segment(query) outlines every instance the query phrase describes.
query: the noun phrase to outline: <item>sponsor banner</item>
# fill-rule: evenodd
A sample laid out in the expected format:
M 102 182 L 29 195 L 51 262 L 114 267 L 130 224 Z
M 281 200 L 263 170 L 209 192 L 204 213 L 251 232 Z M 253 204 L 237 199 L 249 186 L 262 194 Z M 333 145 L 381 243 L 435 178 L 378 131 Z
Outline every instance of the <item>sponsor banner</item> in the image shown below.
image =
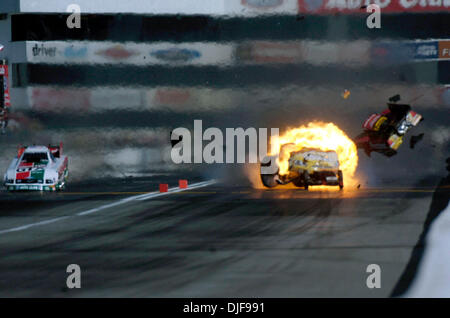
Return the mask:
M 372 43 L 371 52 L 371 60 L 376 64 L 392 64 L 407 63 L 412 61 L 435 60 L 441 60 L 450 58 L 450 56 L 448 52 L 450 47 L 450 41 L 442 40 L 431 40 L 429 41 L 399 42 L 389 41 L 376 42 Z
M 450 10 L 450 0 L 298 0 L 299 13 L 318 14 L 348 13 L 351 14 L 356 13 L 367 14 L 366 7 L 371 4 L 379 4 L 382 13 L 409 13 L 432 12 L 445 12 Z
M 413 59 L 421 60 L 426 59 L 435 59 L 439 58 L 438 49 L 438 42 L 436 41 L 430 41 L 428 42 L 420 42 L 412 43 L 410 44 L 413 49 L 412 51 L 413 57 Z
M 233 47 L 230 45 L 211 43 L 188 43 L 178 44 L 163 43 L 151 45 L 147 50 L 150 57 L 149 64 L 164 64 L 172 66 L 183 65 L 204 65 L 227 66 L 231 63 L 232 59 Z
M 347 67 L 357 67 L 367 65 L 371 60 L 377 63 L 400 63 L 423 60 L 450 59 L 450 40 L 436 40 L 410 41 L 399 42 L 393 41 L 370 42 L 365 40 L 332 42 L 326 41 L 248 41 L 224 44 L 206 43 L 164 43 L 148 44 L 126 43 L 122 44 L 103 42 L 64 42 L 60 41 L 38 42 L 27 42 L 28 63 L 53 64 L 120 64 L 146 66 L 163 65 L 172 67 L 193 65 L 198 66 L 214 65 L 220 67 L 232 66 L 236 64 L 295 64 L 304 63 L 316 65 L 343 64 Z
M 4 96 L 2 97 L 0 95 L 0 98 L 5 98 L 4 99 L 4 103 L 5 107 L 10 107 L 11 105 L 10 95 L 9 84 L 9 80 L 8 65 L 0 65 L 0 75 L 3 79 L 4 80 L 0 82 L 2 82 L 4 87 L 3 88 Z
M 73 42 L 55 41 L 41 42 L 29 41 L 26 43 L 27 49 L 27 59 L 29 63 L 54 64 L 121 64 L 144 65 L 167 65 L 174 66 L 197 65 L 210 65 L 225 66 L 231 63 L 233 49 L 232 45 L 209 43 L 196 42 L 182 43 L 183 44 L 165 42 L 153 44 L 139 43 L 84 42 Z
M 450 40 L 441 40 L 438 45 L 439 55 L 438 57 L 441 59 L 450 59 Z

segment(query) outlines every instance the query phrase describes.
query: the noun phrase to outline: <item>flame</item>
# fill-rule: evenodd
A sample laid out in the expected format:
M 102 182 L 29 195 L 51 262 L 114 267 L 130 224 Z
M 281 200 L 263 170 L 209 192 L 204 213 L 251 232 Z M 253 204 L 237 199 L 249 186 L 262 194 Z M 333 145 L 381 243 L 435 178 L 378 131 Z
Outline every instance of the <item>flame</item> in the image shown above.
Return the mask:
M 353 180 L 358 162 L 357 148 L 353 141 L 340 129 L 334 123 L 312 122 L 305 126 L 290 129 L 281 135 L 272 137 L 271 142 L 272 149 L 278 150 L 278 163 L 280 170 L 280 175 L 284 175 L 288 174 L 288 162 L 289 156 L 292 151 L 298 151 L 304 148 L 316 148 L 324 151 L 333 150 L 337 153 L 339 159 L 340 167 L 343 173 L 345 182 Z

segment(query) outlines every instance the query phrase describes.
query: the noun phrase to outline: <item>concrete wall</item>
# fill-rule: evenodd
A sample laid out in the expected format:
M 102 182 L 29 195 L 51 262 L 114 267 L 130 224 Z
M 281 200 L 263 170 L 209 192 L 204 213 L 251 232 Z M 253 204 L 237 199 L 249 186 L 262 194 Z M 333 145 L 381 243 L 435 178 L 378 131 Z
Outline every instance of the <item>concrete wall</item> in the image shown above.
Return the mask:
M 20 0 L 2 0 L 0 3 L 0 13 L 4 13 L 19 12 L 20 2 Z

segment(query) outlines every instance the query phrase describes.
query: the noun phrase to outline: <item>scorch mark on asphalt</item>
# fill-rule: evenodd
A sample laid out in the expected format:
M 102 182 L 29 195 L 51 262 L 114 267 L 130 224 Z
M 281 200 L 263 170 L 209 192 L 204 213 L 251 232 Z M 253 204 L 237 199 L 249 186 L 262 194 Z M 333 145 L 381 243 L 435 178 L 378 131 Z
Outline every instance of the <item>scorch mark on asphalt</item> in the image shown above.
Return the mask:
M 80 212 L 70 216 L 65 216 L 28 224 L 16 227 L 3 230 L 0 230 L 0 234 L 3 234 L 25 230 L 31 228 L 49 224 L 57 222 L 65 219 L 92 214 L 106 209 L 124 204 L 129 202 L 136 201 L 142 201 L 164 196 L 171 194 L 194 189 L 208 186 L 216 183 L 216 180 L 211 180 L 195 183 L 184 189 L 178 187 L 169 189 L 169 191 L 161 193 L 159 192 L 152 192 L 134 196 L 123 199 L 113 203 L 108 204 L 95 208 Z

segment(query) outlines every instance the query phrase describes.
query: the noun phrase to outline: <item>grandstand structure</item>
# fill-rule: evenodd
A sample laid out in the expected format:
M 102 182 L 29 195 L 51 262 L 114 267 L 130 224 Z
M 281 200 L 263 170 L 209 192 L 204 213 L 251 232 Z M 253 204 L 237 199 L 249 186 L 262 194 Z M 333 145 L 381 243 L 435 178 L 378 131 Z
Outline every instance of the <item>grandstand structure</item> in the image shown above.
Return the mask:
M 335 85 L 337 91 L 358 82 L 373 82 L 381 84 L 428 85 L 434 91 L 449 83 L 449 42 L 446 32 L 449 28 L 449 12 L 448 1 L 410 1 L 396 0 L 380 2 L 383 15 L 381 30 L 371 30 L 364 24 L 368 13 L 363 9 L 367 1 L 330 1 L 284 0 L 127 0 L 50 0 L 46 1 L 26 0 L 2 0 L 0 4 L 0 44 L 5 45 L 0 56 L 8 67 L 8 91 L 12 105 L 18 109 L 49 112 L 53 109 L 78 109 L 99 111 L 124 107 L 141 110 L 176 109 L 214 109 L 212 102 L 223 108 L 230 107 L 240 100 L 251 100 L 253 86 L 266 87 L 274 98 L 285 98 L 282 88 L 297 86 L 299 92 L 306 86 Z M 81 9 L 81 28 L 71 28 L 67 26 L 73 3 Z M 429 19 L 428 13 L 434 13 L 435 19 Z M 392 68 L 397 75 L 392 77 Z

